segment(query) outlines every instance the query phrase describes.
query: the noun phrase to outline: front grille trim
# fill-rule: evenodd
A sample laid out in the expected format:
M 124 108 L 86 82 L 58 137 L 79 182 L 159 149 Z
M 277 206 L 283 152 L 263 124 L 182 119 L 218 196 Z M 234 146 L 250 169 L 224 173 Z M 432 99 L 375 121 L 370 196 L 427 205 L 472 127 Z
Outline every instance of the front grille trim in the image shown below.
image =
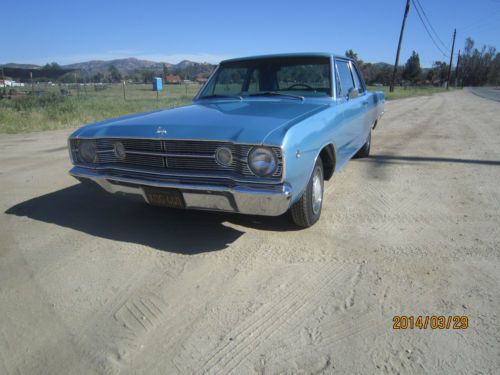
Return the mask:
M 264 180 L 270 182 L 282 181 L 284 168 L 282 148 L 274 146 L 265 146 L 271 148 L 278 161 L 278 167 L 273 175 L 268 177 L 258 177 L 250 169 L 247 161 L 250 150 L 257 145 L 215 141 L 185 140 L 126 138 L 107 138 L 75 138 L 70 140 L 71 150 L 74 159 L 77 164 L 90 166 L 79 158 L 78 146 L 80 141 L 85 140 L 95 141 L 97 152 L 97 159 L 95 163 L 89 164 L 95 167 L 118 168 L 136 168 L 163 173 L 167 175 L 172 174 L 193 172 L 195 176 L 201 173 L 214 177 L 222 173 L 227 177 L 227 174 L 249 180 Z M 223 166 L 217 163 L 215 157 L 215 151 L 220 147 L 228 147 L 233 154 L 233 162 L 228 166 Z M 124 160 L 119 160 L 114 153 L 114 142 L 120 142 L 125 146 L 126 156 Z

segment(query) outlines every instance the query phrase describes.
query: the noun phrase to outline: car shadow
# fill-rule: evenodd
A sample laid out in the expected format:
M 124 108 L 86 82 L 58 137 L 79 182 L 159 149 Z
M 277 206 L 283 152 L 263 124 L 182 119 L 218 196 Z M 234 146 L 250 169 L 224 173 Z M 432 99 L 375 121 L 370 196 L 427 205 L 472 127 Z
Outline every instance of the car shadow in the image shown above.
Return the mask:
M 225 249 L 246 232 L 223 224 L 227 222 L 243 227 L 274 231 L 283 231 L 298 230 L 287 214 L 280 217 L 263 217 L 189 210 L 177 210 L 151 206 L 141 201 L 127 199 L 107 193 L 94 186 L 87 184 L 78 184 L 19 203 L 6 210 L 6 214 L 19 216 L 57 225 L 86 233 L 98 237 L 148 246 L 160 250 L 189 255 Z
M 432 165 L 433 163 L 454 164 L 466 164 L 487 167 L 495 167 L 500 166 L 500 160 L 494 160 L 471 159 L 457 158 L 453 158 L 434 156 L 408 156 L 384 154 L 380 154 L 376 155 L 372 154 L 367 158 L 357 159 L 354 161 L 361 163 L 369 163 L 373 165 L 367 172 L 367 176 L 374 179 L 385 180 L 389 180 L 391 172 L 389 167 L 398 165 L 417 166 Z
M 461 158 L 434 157 L 416 156 L 383 155 L 382 155 L 371 155 L 369 158 L 364 160 L 372 161 L 380 163 L 396 163 L 400 162 L 413 163 L 421 163 L 436 162 L 440 163 L 463 164 L 472 164 L 479 165 L 496 166 L 500 166 L 500 161 L 496 160 L 465 159 Z

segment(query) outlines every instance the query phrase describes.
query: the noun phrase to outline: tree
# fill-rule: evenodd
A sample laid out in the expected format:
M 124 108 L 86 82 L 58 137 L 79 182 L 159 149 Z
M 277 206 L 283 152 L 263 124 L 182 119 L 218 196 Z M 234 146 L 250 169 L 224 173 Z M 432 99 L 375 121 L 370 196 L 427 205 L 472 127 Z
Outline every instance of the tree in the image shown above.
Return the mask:
M 473 40 L 470 37 L 466 39 L 464 51 L 461 55 L 458 77 L 462 84 L 466 86 L 478 86 L 488 84 L 499 84 L 500 68 L 499 63 L 500 58 L 494 47 L 488 47 L 484 45 L 481 49 L 476 48 Z
M 164 62 L 163 65 L 163 77 L 165 81 L 166 79 L 166 78 L 168 74 L 168 68 L 166 64 Z
M 415 52 L 417 51 L 413 51 L 412 54 L 405 64 L 403 71 L 403 79 L 410 81 L 415 84 L 419 79 L 422 71 L 420 65 L 420 61 L 418 53 Z
M 115 65 L 111 65 L 109 66 L 109 70 L 110 78 L 111 82 L 119 82 L 122 80 L 122 76 L 119 70 L 117 69 Z
M 359 69 L 362 70 L 364 69 L 364 64 L 363 60 L 359 59 L 357 53 L 356 53 L 351 49 L 350 49 L 345 52 L 345 56 L 354 60 Z
M 100 72 L 96 73 L 92 78 L 92 81 L 97 83 L 101 83 L 104 79 L 104 74 Z
M 143 70 L 141 73 L 141 79 L 143 83 L 152 83 L 154 78 L 156 75 L 154 71 L 150 70 Z
M 448 69 L 448 65 L 446 62 L 442 61 L 435 61 L 433 64 L 432 68 L 428 70 L 426 77 L 426 79 L 430 81 L 432 83 L 431 84 L 436 81 L 439 81 L 439 85 L 442 86 L 447 79 Z
M 495 57 L 491 63 L 488 75 L 488 83 L 495 85 L 500 85 L 500 53 L 496 53 Z
M 60 70 L 62 69 L 60 65 L 58 63 L 54 62 L 50 63 L 48 63 L 43 66 L 42 69 L 45 70 Z

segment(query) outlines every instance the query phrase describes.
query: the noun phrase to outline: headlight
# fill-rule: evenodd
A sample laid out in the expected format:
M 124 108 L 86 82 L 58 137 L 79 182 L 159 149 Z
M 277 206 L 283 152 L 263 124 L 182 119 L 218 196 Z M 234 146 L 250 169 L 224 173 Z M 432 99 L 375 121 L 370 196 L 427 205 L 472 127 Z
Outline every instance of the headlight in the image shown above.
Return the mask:
M 277 167 L 277 160 L 275 155 L 271 149 L 262 147 L 259 147 L 252 149 L 249 155 L 249 166 L 253 173 L 261 177 L 268 176 L 274 173 Z
M 94 142 L 92 141 L 81 141 L 79 144 L 79 154 L 83 161 L 88 162 L 86 163 L 91 163 L 95 162 L 96 156 L 96 147 Z

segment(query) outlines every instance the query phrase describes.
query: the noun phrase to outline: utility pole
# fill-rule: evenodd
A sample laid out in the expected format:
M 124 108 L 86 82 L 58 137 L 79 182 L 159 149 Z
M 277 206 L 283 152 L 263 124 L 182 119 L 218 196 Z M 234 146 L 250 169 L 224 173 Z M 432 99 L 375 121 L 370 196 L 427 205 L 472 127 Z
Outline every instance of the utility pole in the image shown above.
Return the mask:
M 392 77 L 390 85 L 390 92 L 394 92 L 394 84 L 396 76 L 398 64 L 399 64 L 399 59 L 401 46 L 405 27 L 406 22 L 410 7 L 410 0 L 407 0 L 401 30 L 398 45 L 395 63 Z
M 448 71 L 447 90 L 449 90 L 451 75 L 452 62 L 453 58 L 454 49 L 456 34 L 456 28 L 454 31 L 453 37 L 452 48 L 450 58 L 449 68 Z
M 455 74 L 455 88 L 457 87 L 458 83 L 458 79 L 459 69 L 460 59 L 461 51 L 459 50 L 458 54 L 456 67 Z

